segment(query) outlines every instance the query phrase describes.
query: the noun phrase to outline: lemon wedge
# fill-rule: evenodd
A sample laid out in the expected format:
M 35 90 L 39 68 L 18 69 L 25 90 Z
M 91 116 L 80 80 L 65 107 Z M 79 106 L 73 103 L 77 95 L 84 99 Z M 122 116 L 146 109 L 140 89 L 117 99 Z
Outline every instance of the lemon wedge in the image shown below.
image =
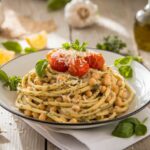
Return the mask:
M 7 50 L 0 49 L 0 65 L 1 65 L 7 62 L 15 57 L 15 52 L 11 51 L 7 51 Z
M 41 32 L 36 34 L 33 34 L 33 35 L 26 37 L 26 39 L 27 43 L 33 48 L 37 49 L 38 50 L 45 48 L 47 44 L 47 33 L 44 31 Z

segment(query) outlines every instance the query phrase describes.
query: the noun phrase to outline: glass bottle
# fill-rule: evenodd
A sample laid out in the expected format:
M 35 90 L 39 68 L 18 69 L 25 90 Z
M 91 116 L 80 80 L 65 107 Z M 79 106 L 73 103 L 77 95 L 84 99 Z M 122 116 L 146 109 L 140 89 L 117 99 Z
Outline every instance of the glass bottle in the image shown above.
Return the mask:
M 136 16 L 134 26 L 134 34 L 135 40 L 137 44 L 138 49 L 146 51 L 149 51 L 150 53 L 150 0 L 149 0 L 148 4 L 146 6 L 143 10 L 139 10 L 136 14 Z

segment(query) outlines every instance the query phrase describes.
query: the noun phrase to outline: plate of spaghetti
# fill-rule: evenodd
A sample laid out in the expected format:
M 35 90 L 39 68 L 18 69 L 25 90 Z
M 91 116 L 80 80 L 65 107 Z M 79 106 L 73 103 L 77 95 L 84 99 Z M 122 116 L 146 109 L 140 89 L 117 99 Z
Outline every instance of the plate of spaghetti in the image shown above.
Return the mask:
M 5 87 L 1 81 L 0 86 L 0 105 L 7 110 L 21 117 L 41 124 L 41 123 L 49 125 L 53 127 L 66 128 L 71 128 L 75 129 L 80 128 L 89 128 L 108 124 L 128 117 L 138 112 L 148 105 L 150 98 L 150 73 L 144 66 L 137 62 L 133 62 L 132 66 L 133 70 L 133 75 L 132 79 L 127 80 L 121 75 L 117 71 L 113 65 L 115 60 L 123 56 L 111 52 L 92 49 L 87 49 L 77 50 L 70 48 L 60 48 L 49 50 L 44 50 L 21 56 L 9 62 L 1 67 L 3 71 L 10 75 L 20 76 L 19 83 L 15 80 L 12 85 L 17 85 L 16 91 L 10 91 L 10 87 Z

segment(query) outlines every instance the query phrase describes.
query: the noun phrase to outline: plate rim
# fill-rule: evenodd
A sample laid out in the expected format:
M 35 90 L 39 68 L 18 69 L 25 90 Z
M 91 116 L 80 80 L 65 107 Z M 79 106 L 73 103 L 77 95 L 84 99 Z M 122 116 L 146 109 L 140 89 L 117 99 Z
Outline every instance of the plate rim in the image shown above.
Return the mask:
M 134 111 L 128 114 L 126 114 L 117 118 L 116 118 L 109 120 L 102 121 L 88 122 L 73 123 L 61 123 L 57 122 L 43 121 L 39 120 L 34 118 L 28 117 L 20 113 L 18 113 L 10 109 L 6 106 L 4 106 L 0 101 L 0 106 L 9 112 L 22 118 L 32 121 L 39 123 L 52 125 L 61 126 L 84 126 L 99 125 L 97 124 L 101 125 L 104 124 L 113 123 L 117 121 L 119 121 L 134 115 L 135 114 L 139 112 L 145 108 L 149 103 L 150 105 L 150 98 L 149 101 L 141 107 Z M 33 53 L 27 54 L 25 54 L 18 56 L 4 64 L 5 65 L 0 66 L 0 70 L 1 69 L 7 65 L 8 64 L 17 59 L 21 57 L 23 57 L 27 55 L 31 55 L 35 53 L 40 53 L 38 52 L 46 51 L 54 49 L 59 49 L 57 48 L 46 48 L 44 49 Z M 118 54 L 118 53 L 106 50 L 104 51 L 115 54 L 119 56 L 127 56 L 123 54 Z M 142 63 L 142 64 L 138 62 L 137 63 L 142 66 L 149 72 L 150 72 L 150 69 Z M 98 50 L 100 49 L 95 48 L 87 47 L 87 49 Z M 102 51 L 101 49 L 100 51 Z

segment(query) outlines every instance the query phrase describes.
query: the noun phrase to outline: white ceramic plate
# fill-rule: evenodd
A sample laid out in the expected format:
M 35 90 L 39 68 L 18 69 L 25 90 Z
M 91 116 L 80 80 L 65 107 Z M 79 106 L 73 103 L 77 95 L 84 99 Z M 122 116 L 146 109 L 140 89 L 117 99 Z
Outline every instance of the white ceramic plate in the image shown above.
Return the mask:
M 0 83 L 0 105 L 4 108 L 12 113 L 17 115 L 23 118 L 28 119 L 32 121 L 37 122 L 37 124 L 43 124 L 48 125 L 53 127 L 66 128 L 78 129 L 81 128 L 87 128 L 99 126 L 108 124 L 128 117 L 140 111 L 146 106 L 149 104 L 150 100 L 150 72 L 144 66 L 139 63 L 135 62 L 133 62 L 132 67 L 134 71 L 134 74 L 132 79 L 128 81 L 131 86 L 132 86 L 136 93 L 136 95 L 133 101 L 130 106 L 129 110 L 126 113 L 119 117 L 112 120 L 104 121 L 100 121 L 92 123 L 81 123 L 75 124 L 63 123 L 59 123 L 42 121 L 27 117 L 23 114 L 19 112 L 19 111 L 15 106 L 16 92 L 12 92 L 3 87 L 2 83 Z M 50 50 L 44 50 L 38 52 L 22 56 L 15 59 L 2 66 L 1 69 L 8 73 L 8 75 L 13 75 L 22 76 L 32 69 L 35 65 L 38 60 L 44 58 L 47 53 Z M 122 56 L 121 55 L 110 52 L 104 51 L 98 51 L 103 54 L 107 64 L 110 66 L 112 66 L 115 59 L 116 59 Z

